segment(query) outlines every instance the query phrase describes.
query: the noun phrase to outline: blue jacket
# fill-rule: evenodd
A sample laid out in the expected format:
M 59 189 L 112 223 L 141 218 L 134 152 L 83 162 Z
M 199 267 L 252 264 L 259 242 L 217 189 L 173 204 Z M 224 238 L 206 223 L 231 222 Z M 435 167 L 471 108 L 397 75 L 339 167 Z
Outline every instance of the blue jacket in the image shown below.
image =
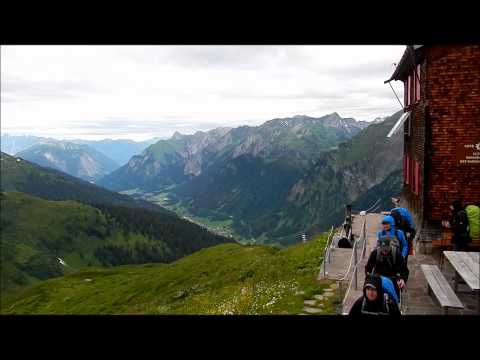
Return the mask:
M 397 210 L 398 210 L 402 217 L 406 219 L 412 229 L 416 228 L 415 227 L 412 216 L 408 210 L 409 209 L 403 208 L 398 207 L 393 209 L 390 211 Z
M 399 303 L 399 300 L 394 287 L 393 283 L 389 278 L 382 276 L 381 277 L 382 283 L 382 287 L 384 291 L 385 292 L 398 303 Z
M 377 235 L 378 239 L 387 235 L 392 237 L 395 236 L 395 223 L 393 217 L 389 215 L 388 215 L 383 218 L 383 222 L 386 222 L 390 223 L 390 229 L 388 233 L 387 232 L 383 230 L 378 232 Z M 403 231 L 399 230 L 396 231 L 398 235 L 397 237 L 400 242 L 402 245 L 402 255 L 404 258 L 408 255 L 409 251 L 408 244 L 405 238 Z

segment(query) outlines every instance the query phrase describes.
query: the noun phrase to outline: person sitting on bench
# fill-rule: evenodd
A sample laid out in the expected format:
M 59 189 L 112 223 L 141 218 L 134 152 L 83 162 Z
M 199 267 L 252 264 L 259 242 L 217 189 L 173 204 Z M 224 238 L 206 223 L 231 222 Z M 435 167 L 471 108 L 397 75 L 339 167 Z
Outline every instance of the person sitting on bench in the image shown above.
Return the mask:
M 357 315 L 390 315 L 397 316 L 401 315 L 397 302 L 390 296 L 388 290 L 383 287 L 383 283 L 381 277 L 377 275 L 368 275 L 365 280 L 365 283 L 363 289 L 363 294 L 353 305 L 348 315 L 356 316 Z

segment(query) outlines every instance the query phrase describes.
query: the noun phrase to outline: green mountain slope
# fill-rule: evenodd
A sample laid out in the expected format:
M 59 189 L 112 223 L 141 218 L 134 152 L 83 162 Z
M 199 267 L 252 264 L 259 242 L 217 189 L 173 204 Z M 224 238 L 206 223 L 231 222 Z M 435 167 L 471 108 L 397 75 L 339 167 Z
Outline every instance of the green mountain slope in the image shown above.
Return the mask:
M 88 204 L 106 204 L 130 207 L 135 208 L 144 208 L 172 215 L 173 213 L 161 207 L 145 201 L 132 199 L 131 197 L 113 192 L 53 169 L 45 168 L 21 159 L 2 153 L 0 157 L 1 185 L 1 189 L 5 191 L 18 191 L 50 200 L 72 200 Z
M 379 211 L 390 211 L 394 206 L 391 200 L 392 197 L 400 195 L 402 188 L 402 170 L 400 169 L 392 172 L 379 184 L 371 188 L 355 200 L 352 204 L 352 208 L 359 211 L 364 210 L 371 206 L 379 199 L 380 200 L 377 206 Z
M 206 247 L 232 241 L 210 233 L 199 226 L 176 217 L 145 209 L 133 209 L 120 206 L 102 205 L 97 208 L 72 201 L 49 201 L 18 192 L 1 192 L 1 288 L 2 292 L 20 286 L 24 286 L 36 281 L 58 276 L 70 271 L 88 266 L 104 266 L 172 261 Z M 62 266 L 57 258 L 64 260 L 69 266 Z
M 393 209 L 393 204 L 391 200 L 391 197 L 400 195 L 402 187 L 402 170 L 396 170 L 391 173 L 379 184 L 374 186 L 361 195 L 352 202 L 352 208 L 354 212 L 360 211 L 368 209 L 380 200 L 376 206 L 371 210 L 375 212 L 386 211 Z M 339 225 L 344 221 L 345 209 L 344 207 L 324 216 L 323 223 L 331 225 Z
M 304 299 L 311 298 L 330 284 L 320 284 L 316 282 L 326 238 L 322 236 L 317 239 L 282 250 L 268 246 L 244 246 L 236 244 L 226 244 L 204 249 L 170 264 L 153 264 L 130 266 L 122 266 L 106 269 L 91 269 L 44 282 L 4 298 L 1 310 L 1 314 L 297 314 L 303 310 Z M 323 314 L 334 314 L 335 296 L 323 299 Z

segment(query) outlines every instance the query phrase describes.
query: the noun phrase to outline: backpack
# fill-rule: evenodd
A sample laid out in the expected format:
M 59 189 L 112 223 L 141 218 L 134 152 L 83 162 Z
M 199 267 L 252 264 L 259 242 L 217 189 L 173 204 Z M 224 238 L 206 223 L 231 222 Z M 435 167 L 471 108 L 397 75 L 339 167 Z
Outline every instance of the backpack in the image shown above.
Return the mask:
M 394 266 L 396 265 L 397 255 L 397 247 L 392 245 L 390 245 L 391 250 L 389 255 L 387 256 L 392 258 L 392 265 Z M 381 253 L 380 248 L 377 248 L 377 263 L 382 262 L 382 260 L 385 256 Z M 388 259 L 387 260 L 388 262 Z
M 391 215 L 394 219 L 395 223 L 395 227 L 398 229 L 405 231 L 409 229 L 410 229 L 410 225 L 407 219 L 403 217 L 399 210 L 398 209 L 394 209 L 391 211 Z
M 338 245 L 339 248 L 352 248 L 352 245 L 349 240 L 345 237 L 344 237 L 339 240 Z
M 469 224 L 469 234 L 472 239 L 479 239 L 480 237 L 480 207 L 479 207 L 475 205 L 468 205 L 465 209 Z
M 381 276 L 382 290 L 383 288 L 384 293 L 386 293 L 390 296 L 391 300 L 396 302 L 398 305 L 399 301 L 398 297 L 395 291 L 394 285 L 391 279 L 387 277 L 383 276 Z
M 383 236 L 386 237 L 390 239 L 391 252 L 395 262 L 396 257 L 396 253 L 398 250 L 401 254 L 401 252 L 403 249 L 402 244 L 399 239 L 398 233 L 398 229 L 395 229 L 395 235 L 393 238 L 388 235 Z M 379 258 L 380 251 L 377 251 L 377 261 Z

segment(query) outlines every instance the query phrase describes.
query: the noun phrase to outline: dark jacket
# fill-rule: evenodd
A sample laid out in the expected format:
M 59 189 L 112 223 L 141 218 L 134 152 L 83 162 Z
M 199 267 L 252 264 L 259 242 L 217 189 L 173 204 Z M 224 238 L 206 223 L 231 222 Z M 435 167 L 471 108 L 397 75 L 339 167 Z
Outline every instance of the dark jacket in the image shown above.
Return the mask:
M 376 247 L 371 253 L 365 268 L 367 274 L 371 273 L 374 269 L 374 273 L 383 276 L 390 278 L 392 281 L 396 282 L 396 280 L 402 279 L 406 282 L 408 279 L 408 270 L 405 264 L 405 261 L 402 255 L 398 251 L 396 254 L 396 258 L 394 262 L 392 253 L 386 256 L 377 256 L 378 249 Z
M 468 233 L 468 218 L 466 213 L 459 202 L 454 202 L 453 205 L 454 209 L 452 218 L 450 222 L 453 233 L 452 243 L 457 244 L 465 244 L 471 241 L 471 239 Z
M 377 299 L 373 302 L 368 300 L 366 296 L 366 289 L 364 285 L 363 294 L 353 305 L 348 315 L 356 316 L 357 315 L 401 315 L 400 311 L 396 302 L 389 295 L 385 296 L 385 292 L 383 288 L 381 279 L 377 276 L 367 276 L 366 283 L 373 283 L 377 291 Z

